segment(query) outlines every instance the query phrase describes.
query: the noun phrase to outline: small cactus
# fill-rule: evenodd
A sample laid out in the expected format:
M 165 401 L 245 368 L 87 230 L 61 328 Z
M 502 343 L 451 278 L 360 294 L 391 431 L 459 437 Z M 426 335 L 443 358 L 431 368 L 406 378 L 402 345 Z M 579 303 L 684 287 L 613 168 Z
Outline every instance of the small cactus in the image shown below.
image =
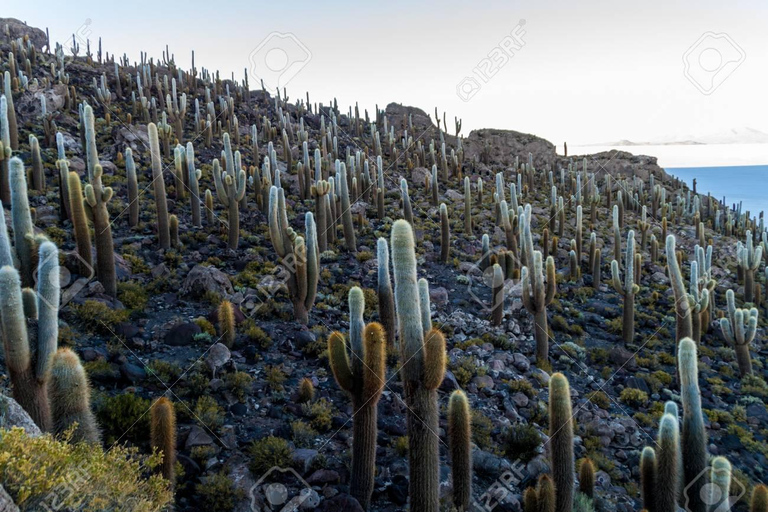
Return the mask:
M 627 244 L 625 264 L 624 269 L 625 275 L 624 283 L 622 283 L 619 267 L 619 262 L 614 259 L 611 264 L 612 283 L 615 290 L 623 296 L 624 304 L 622 331 L 623 342 L 626 344 L 632 343 L 634 339 L 634 316 L 635 306 L 634 302 L 635 296 L 639 291 L 639 286 L 634 282 L 635 274 L 634 270 L 635 256 L 635 244 L 634 231 L 630 230 L 627 237 Z
M 234 307 L 231 302 L 227 300 L 223 300 L 218 307 L 218 315 L 219 335 L 223 344 L 229 348 L 233 347 L 236 336 L 235 318 Z
M 84 369 L 77 355 L 68 348 L 61 348 L 53 356 L 50 363 L 50 373 L 48 390 L 53 420 L 53 432 L 60 435 L 76 424 L 71 441 L 76 442 L 87 442 L 96 445 L 100 445 L 101 435 L 94 416 L 90 408 L 90 386 Z
M 752 368 L 751 357 L 749 351 L 750 344 L 755 338 L 758 321 L 758 310 L 755 308 L 748 309 L 736 307 L 734 292 L 730 289 L 726 291 L 727 311 L 727 318 L 720 318 L 720 325 L 723 335 L 727 342 L 733 345 L 736 353 L 738 366 L 742 377 L 752 372 Z
M 173 485 L 175 481 L 176 445 L 176 419 L 174 405 L 165 397 L 161 397 L 152 404 L 150 411 L 150 427 L 151 443 L 152 447 L 162 452 L 162 476 Z
M 595 474 L 595 468 L 590 458 L 586 458 L 582 462 L 579 469 L 579 491 L 590 498 L 594 498 Z
M 556 491 L 556 512 L 572 512 L 574 492 L 574 466 L 573 431 L 570 390 L 569 383 L 565 376 L 556 372 L 550 379 L 549 388 L 549 417 L 550 453 L 552 476 Z
M 300 381 L 297 397 L 299 403 L 305 403 L 310 402 L 314 399 L 315 393 L 315 388 L 313 384 L 311 379 L 305 377 Z
M 732 466 L 725 457 L 719 456 L 713 459 L 711 463 L 710 482 L 709 486 L 710 490 L 710 495 L 708 502 L 712 511 L 729 510 L 732 504 L 730 501 L 730 493 L 732 474 Z
M 451 455 L 453 487 L 453 504 L 459 512 L 469 512 L 472 495 L 471 423 L 471 417 L 469 405 L 466 395 L 460 390 L 456 390 L 450 396 L 448 408 L 448 429 L 449 443 Z
M 656 493 L 657 471 L 657 460 L 655 450 L 651 447 L 645 446 L 641 454 L 640 463 L 641 491 L 643 508 L 649 512 L 656 512 Z
M 768 512 L 768 487 L 761 484 L 754 487 L 751 497 L 750 502 L 750 512 Z
M 492 323 L 495 327 L 501 325 L 504 313 L 504 304 L 505 300 L 504 293 L 504 272 L 499 264 L 493 264 L 492 285 L 492 302 L 491 311 Z
M 546 263 L 546 285 L 542 266 L 542 254 L 538 251 L 533 251 L 533 275 L 531 276 L 528 267 L 523 267 L 521 276 L 522 284 L 522 301 L 527 311 L 534 316 L 534 332 L 536 343 L 536 359 L 539 364 L 544 364 L 548 362 L 548 342 L 549 338 L 546 308 L 552 301 L 556 292 L 556 277 L 553 257 L 549 256 Z

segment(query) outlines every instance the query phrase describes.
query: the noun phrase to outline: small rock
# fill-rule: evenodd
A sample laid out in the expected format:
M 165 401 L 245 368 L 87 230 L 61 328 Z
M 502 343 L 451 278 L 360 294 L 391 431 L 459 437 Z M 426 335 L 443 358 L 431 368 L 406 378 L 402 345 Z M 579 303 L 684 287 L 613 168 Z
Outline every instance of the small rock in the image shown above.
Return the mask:
M 195 425 L 191 427 L 190 431 L 185 444 L 185 449 L 188 450 L 196 446 L 207 446 L 213 444 L 213 439 L 200 427 Z
M 164 336 L 164 343 L 171 346 L 186 346 L 191 345 L 194 341 L 194 337 L 202 332 L 201 328 L 196 323 L 190 322 L 180 323 L 171 328 L 171 330 Z
M 132 363 L 126 362 L 120 366 L 120 373 L 125 379 L 129 381 L 133 384 L 136 384 L 146 379 L 147 375 L 146 370 L 142 367 Z
M 25 430 L 27 435 L 31 437 L 37 437 L 41 435 L 41 431 L 26 411 L 12 398 L 0 394 L 0 429 L 9 429 L 13 427 L 19 427 Z
M 206 292 L 210 291 L 223 297 L 233 294 L 233 289 L 229 278 L 226 274 L 214 267 L 208 266 L 196 265 L 189 273 L 186 278 L 181 289 L 181 293 L 186 296 L 197 297 L 203 296 Z
M 339 482 L 340 478 L 338 472 L 328 469 L 319 469 L 310 475 L 306 480 L 308 484 L 313 485 L 320 485 Z
M 321 512 L 364 512 L 364 510 L 356 499 L 347 494 L 338 494 L 338 495 L 324 502 L 322 507 L 318 510 Z
M 301 474 L 306 474 L 311 468 L 317 458 L 319 453 L 317 450 L 304 448 L 295 450 L 293 454 L 293 465 L 299 470 Z
M 206 364 L 213 374 L 220 368 L 226 364 L 231 358 L 231 352 L 226 346 L 220 343 L 216 343 L 210 349 L 206 358 Z

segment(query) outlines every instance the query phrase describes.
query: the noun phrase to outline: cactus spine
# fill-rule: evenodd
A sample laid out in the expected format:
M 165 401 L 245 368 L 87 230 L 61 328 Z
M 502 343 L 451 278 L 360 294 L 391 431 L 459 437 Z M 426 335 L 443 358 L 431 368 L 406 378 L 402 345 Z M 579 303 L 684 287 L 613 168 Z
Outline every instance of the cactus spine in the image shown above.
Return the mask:
M 622 334 L 624 343 L 629 345 L 634 339 L 634 304 L 635 294 L 639 292 L 639 287 L 634 281 L 635 274 L 634 270 L 635 256 L 635 238 L 634 231 L 630 230 L 628 234 L 626 251 L 624 284 L 622 283 L 620 275 L 619 264 L 618 260 L 613 260 L 611 264 L 612 283 L 615 290 L 624 297 Z
M 339 386 L 351 396 L 353 408 L 353 446 L 350 494 L 358 500 L 364 510 L 368 510 L 373 489 L 376 460 L 377 430 L 377 404 L 385 383 L 386 371 L 385 353 L 386 349 L 384 330 L 380 324 L 374 322 L 367 325 L 362 330 L 364 303 L 362 291 L 356 287 L 350 289 L 350 350 L 353 357 L 351 362 L 343 336 L 335 331 L 329 338 L 329 357 L 332 371 Z
M 157 213 L 158 235 L 159 244 L 161 249 L 166 250 L 170 249 L 171 245 L 170 240 L 170 232 L 168 216 L 167 200 L 163 175 L 163 168 L 158 135 L 157 126 L 153 123 L 149 123 L 148 127 L 148 131 L 150 146 L 153 183 Z
M 29 336 L 19 274 L 12 266 L 3 266 L 0 272 L 0 316 L 5 358 L 13 389 L 13 396 L 42 430 L 47 431 L 51 426 L 50 408 L 46 391 L 50 358 L 57 348 L 58 334 L 58 311 L 60 300 L 58 249 L 52 242 L 43 242 L 39 247 L 37 295 L 36 308 L 37 317 L 36 332 Z M 34 322 L 29 325 L 34 329 Z
M 162 476 L 173 485 L 175 481 L 176 445 L 176 417 L 174 407 L 170 400 L 165 397 L 161 397 L 153 403 L 150 411 L 151 415 L 150 424 L 150 434 L 152 447 L 162 452 Z
M 439 477 L 438 422 L 437 389 L 442 381 L 445 369 L 445 341 L 440 331 L 432 329 L 425 338 L 422 328 L 413 233 L 411 226 L 407 221 L 400 219 L 393 224 L 391 238 L 395 285 L 395 301 L 399 324 L 401 358 L 403 362 L 401 372 L 408 411 L 407 418 L 409 445 L 409 461 L 410 471 L 409 490 L 411 510 L 421 512 L 437 512 L 439 508 Z
M 84 369 L 77 355 L 69 349 L 61 347 L 51 359 L 48 391 L 53 419 L 53 433 L 62 434 L 73 425 L 77 424 L 72 437 L 73 442 L 87 442 L 98 446 L 101 441 L 101 435 L 96 420 L 90 408 L 90 386 Z
M 236 331 L 234 309 L 234 307 L 229 300 L 223 300 L 218 307 L 218 312 L 219 336 L 221 337 L 223 344 L 229 348 L 232 348 L 236 337 Z
M 683 457 L 684 488 L 688 489 L 688 495 L 690 499 L 689 512 L 707 512 L 707 505 L 701 494 L 704 483 L 699 476 L 705 469 L 707 463 L 706 436 L 701 406 L 701 397 L 698 382 L 698 365 L 696 344 L 691 338 L 685 338 L 680 341 L 677 353 L 683 410 L 682 431 L 681 444 Z
M 451 455 L 453 487 L 453 504 L 459 512 L 469 512 L 472 493 L 471 427 L 471 417 L 469 405 L 466 395 L 460 390 L 456 390 L 450 396 L 448 408 L 448 427 L 449 443 Z
M 569 383 L 565 376 L 556 372 L 550 379 L 549 388 L 549 416 L 550 452 L 552 475 L 556 491 L 556 512 L 573 512 L 574 477 L 573 427 L 572 423 L 571 402 Z
M 749 351 L 749 346 L 755 337 L 758 320 L 758 310 L 755 308 L 748 309 L 740 308 L 736 308 L 735 301 L 735 297 L 733 291 L 729 289 L 726 293 L 727 309 L 727 318 L 720 318 L 720 325 L 723 335 L 727 342 L 733 344 L 737 357 L 737 361 L 742 378 L 752 372 L 752 368 L 751 357 Z
M 536 343 L 536 355 L 537 363 L 545 365 L 548 361 L 548 324 L 546 306 L 551 303 L 556 292 L 556 277 L 553 256 L 548 257 L 546 263 L 546 285 L 542 266 L 542 255 L 540 251 L 533 251 L 533 276 L 531 276 L 528 267 L 523 267 L 521 276 L 522 282 L 522 301 L 527 311 L 534 316 L 534 332 Z

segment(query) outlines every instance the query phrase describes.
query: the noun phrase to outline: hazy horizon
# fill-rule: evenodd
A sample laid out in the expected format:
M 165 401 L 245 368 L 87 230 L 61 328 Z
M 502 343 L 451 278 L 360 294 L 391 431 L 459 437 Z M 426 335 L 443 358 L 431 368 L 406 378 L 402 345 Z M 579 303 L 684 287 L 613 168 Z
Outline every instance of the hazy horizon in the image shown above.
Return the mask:
M 170 5 L 141 1 L 122 11 L 97 2 L 75 2 L 61 12 L 51 0 L 34 3 L 11 0 L 4 14 L 50 31 L 52 42 L 59 41 L 68 50 L 73 33 L 90 40 L 93 53 L 101 36 L 104 50 L 137 61 L 142 50 L 159 59 L 167 43 L 179 66 L 187 68 L 194 49 L 197 67 L 221 71 L 222 77 L 242 78 L 245 68 L 252 72 L 254 57 L 276 33 L 290 37 L 308 57 L 286 86 L 289 95 L 327 104 L 335 96 L 343 110 L 357 102 L 372 114 L 375 104 L 382 108 L 391 101 L 418 107 L 433 115 L 435 105 L 446 116 L 452 132 L 454 115 L 463 120 L 463 135 L 479 128 L 509 129 L 538 135 L 555 143 L 561 152 L 564 140 L 572 146 L 622 140 L 645 141 L 676 133 L 707 134 L 748 127 L 768 133 L 768 109 L 762 89 L 768 78 L 763 49 L 768 46 L 768 5 L 750 1 L 733 2 L 726 7 L 714 2 L 686 2 L 672 6 L 656 1 L 636 6 L 618 6 L 593 0 L 577 7 L 557 1 L 519 3 L 491 2 L 473 10 L 460 9 L 458 2 L 398 3 L 376 6 L 334 2 L 322 5 L 299 1 L 288 13 L 279 5 L 236 2 L 220 3 L 221 16 L 210 17 L 199 0 L 188 2 L 182 12 Z M 259 88 L 257 77 L 250 73 L 251 89 Z M 684 58 L 691 59 L 686 73 Z

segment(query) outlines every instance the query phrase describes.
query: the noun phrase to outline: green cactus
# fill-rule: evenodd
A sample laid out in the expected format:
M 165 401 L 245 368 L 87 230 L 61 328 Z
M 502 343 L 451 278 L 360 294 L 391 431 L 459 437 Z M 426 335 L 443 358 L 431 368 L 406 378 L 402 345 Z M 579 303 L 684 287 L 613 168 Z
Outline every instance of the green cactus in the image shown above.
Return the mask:
M 541 474 L 538 480 L 536 492 L 537 492 L 538 512 L 556 512 L 557 502 L 555 484 L 548 474 Z
M 751 497 L 750 502 L 750 512 L 768 512 L 768 487 L 761 484 L 754 487 Z
M 657 463 L 655 450 L 651 447 L 645 446 L 641 454 L 640 463 L 641 491 L 643 508 L 649 512 L 657 512 L 655 508 L 656 504 Z
M 351 396 L 353 408 L 353 446 L 350 494 L 358 500 L 364 510 L 368 510 L 373 490 L 376 461 L 377 431 L 377 404 L 385 383 L 386 373 L 386 350 L 384 327 L 377 323 L 368 323 L 361 332 L 362 316 L 364 301 L 362 291 L 356 287 L 350 290 L 350 346 L 348 351 L 343 336 L 335 331 L 329 338 L 329 361 L 335 378 L 339 386 Z M 350 363 L 349 351 L 353 357 Z
M 195 227 L 202 227 L 201 214 L 199 180 L 202 174 L 200 170 L 195 168 L 194 159 L 194 148 L 192 142 L 188 142 L 186 146 L 186 160 L 187 168 L 186 170 L 188 178 L 190 193 L 190 204 L 192 215 L 192 222 Z
M 580 267 L 582 259 L 583 239 L 583 210 L 581 205 L 578 205 L 576 212 L 576 223 L 575 230 L 576 235 L 575 237 L 576 245 L 575 252 L 576 250 L 577 262 Z
M 744 277 L 744 298 L 745 302 L 754 302 L 754 278 L 755 272 L 759 267 L 762 257 L 763 246 L 759 244 L 755 247 L 751 230 L 746 230 L 746 245 L 739 244 L 737 251 L 737 261 Z
M 466 395 L 460 390 L 455 390 L 450 396 L 448 408 L 448 433 L 452 467 L 453 495 L 452 493 L 454 507 L 460 512 L 469 512 L 472 495 L 472 469 L 471 446 L 472 439 L 471 430 L 471 415 L 468 401 Z
M 26 175 L 23 163 L 18 157 L 12 157 L 10 163 L 11 209 L 15 251 L 17 255 L 22 283 L 23 287 L 30 287 L 34 285 L 33 272 L 35 266 L 37 245 L 34 233 L 34 228 L 28 198 Z
M 441 203 L 439 208 L 441 223 L 441 250 L 440 263 L 447 264 L 450 253 L 450 226 L 446 204 Z
M 328 247 L 328 229 L 332 229 L 332 225 L 329 225 L 328 216 L 328 207 L 327 203 L 330 190 L 330 183 L 324 180 L 318 180 L 311 188 L 311 193 L 315 198 L 315 216 L 317 224 L 319 252 L 322 253 L 326 251 Z
M 99 164 L 99 159 L 96 141 L 95 122 L 94 114 L 91 106 L 84 103 L 82 110 L 82 115 L 81 119 L 82 127 L 82 133 L 84 134 L 87 172 L 89 182 L 93 181 L 93 175 L 96 165 Z
M 61 348 L 53 356 L 50 363 L 50 373 L 48 390 L 51 412 L 53 418 L 52 431 L 56 434 L 61 435 L 76 424 L 71 440 L 75 442 L 85 442 L 100 446 L 101 440 L 101 434 L 94 416 L 90 408 L 90 387 L 86 373 L 77 355 L 71 350 L 67 348 Z
M 179 224 L 178 217 L 173 214 L 169 216 L 169 228 L 171 239 L 171 245 L 174 249 L 180 247 L 181 243 L 179 237 Z
M 90 276 L 92 272 L 92 248 L 90 230 L 88 224 L 80 178 L 76 172 L 69 172 L 68 181 L 68 186 L 71 217 L 76 244 L 79 257 L 79 274 L 85 276 Z
M 3 94 L 0 98 L 0 201 L 6 204 L 10 203 L 11 199 L 9 181 L 9 164 L 12 154 L 8 115 L 8 106 L 6 98 Z
M 158 238 L 161 249 L 166 250 L 170 249 L 170 232 L 168 216 L 167 200 L 163 175 L 163 166 L 158 137 L 157 126 L 153 123 L 148 123 L 148 133 L 150 145 L 152 172 L 152 176 L 157 214 Z
M 236 331 L 234 307 L 229 300 L 223 300 L 219 305 L 217 312 L 219 331 L 219 335 L 223 344 L 229 348 L 233 347 L 236 336 Z
M 619 220 L 619 209 L 618 205 L 614 205 L 612 214 L 613 224 L 614 244 L 613 242 L 614 254 L 614 260 L 621 263 L 621 232 Z
M 29 334 L 22 294 L 21 280 L 16 269 L 10 266 L 5 266 L 0 269 L 0 316 L 6 365 L 10 376 L 14 398 L 27 411 L 38 426 L 45 431 L 50 430 L 51 424 L 50 408 L 46 391 L 50 358 L 56 352 L 58 337 L 58 312 L 60 297 L 58 250 L 54 244 L 46 241 L 40 245 L 39 254 L 36 310 L 37 314 L 36 333 L 34 321 L 29 324 L 33 332 Z
M 523 512 L 539 512 L 539 507 L 537 491 L 534 487 L 528 487 L 525 491 L 523 495 Z
M 335 185 L 339 187 L 341 199 L 341 217 L 344 235 L 344 239 L 347 250 L 354 253 L 357 252 L 357 248 L 354 228 L 352 220 L 351 204 L 349 194 L 349 188 L 347 178 L 347 169 L 344 163 L 337 160 L 336 163 L 339 179 Z
M 521 276 L 522 284 L 522 301 L 527 311 L 534 316 L 534 334 L 536 342 L 536 359 L 538 364 L 548 364 L 548 342 L 549 338 L 546 306 L 550 304 L 554 298 L 556 291 L 556 279 L 554 261 L 551 255 L 546 260 L 546 285 L 542 265 L 542 255 L 540 251 L 533 251 L 533 275 L 531 276 L 528 267 L 523 267 Z
M 713 459 L 711 464 L 710 481 L 710 496 L 708 502 L 712 511 L 729 510 L 732 504 L 730 501 L 730 493 L 732 473 L 732 466 L 725 457 L 719 456 Z
M 101 164 L 95 164 L 92 182 L 88 184 L 84 188 L 85 200 L 84 207 L 89 218 L 93 219 L 94 232 L 96 240 L 97 274 L 99 280 L 104 287 L 106 294 L 112 297 L 117 297 L 117 287 L 114 254 L 114 245 L 111 230 L 111 226 L 107 204 L 113 196 L 113 191 L 111 187 L 103 187 L 102 182 L 103 170 Z
M 681 445 L 682 449 L 684 487 L 690 500 L 688 510 L 692 512 L 707 512 L 707 505 L 701 494 L 704 483 L 700 477 L 707 465 L 706 435 L 701 406 L 701 397 L 698 382 L 698 367 L 697 350 L 695 342 L 688 337 L 680 341 L 677 354 L 683 410 Z
M 503 319 L 505 298 L 504 293 L 504 272 L 499 264 L 493 264 L 492 283 L 492 296 L 491 313 L 492 325 L 497 326 L 501 325 Z
M 635 262 L 635 235 L 633 230 L 630 230 L 627 237 L 627 244 L 625 262 L 625 278 L 623 284 L 621 279 L 618 261 L 614 259 L 611 264 L 612 284 L 617 293 L 623 296 L 623 315 L 622 334 L 623 342 L 626 344 L 632 343 L 634 339 L 634 326 L 635 296 L 639 291 L 639 286 L 634 282 L 635 276 L 634 266 Z
M 641 211 L 641 218 L 638 222 L 638 228 L 641 234 L 640 248 L 640 252 L 644 252 L 648 238 L 648 234 L 650 230 L 651 226 L 647 219 L 647 208 L 644 204 Z
M 679 487 L 679 468 L 678 464 L 680 447 L 679 442 L 679 428 L 677 418 L 669 414 L 664 414 L 660 423 L 657 445 L 658 445 L 657 460 L 657 473 L 655 495 L 655 507 L 654 512 L 677 512 L 677 498 Z
M 316 296 L 319 274 L 319 252 L 317 244 L 317 233 L 313 215 L 310 211 L 305 213 L 305 233 L 306 239 L 296 234 L 288 223 L 283 189 L 272 185 L 270 190 L 269 203 L 269 229 L 271 241 L 276 252 L 289 276 L 287 284 L 293 305 L 295 319 L 304 325 L 308 324 L 308 312 L 314 304 Z
M 222 172 L 218 160 L 213 161 L 213 175 L 218 198 L 224 207 L 228 208 L 228 248 L 236 251 L 239 241 L 239 227 L 240 223 L 239 204 L 246 194 L 246 174 L 244 170 L 236 168 L 235 161 L 239 162 L 239 151 L 233 157 L 229 134 L 224 132 L 223 138 L 224 150 L 222 154 L 226 167 L 226 171 Z
M 465 235 L 469 236 L 473 235 L 472 224 L 472 217 L 471 210 L 472 206 L 471 193 L 471 185 L 469 177 L 464 177 L 464 229 Z M 482 183 L 482 180 L 478 180 L 478 184 Z
M 379 318 L 385 330 L 387 341 L 387 345 L 390 350 L 394 349 L 395 337 L 395 307 L 389 269 L 389 248 L 386 238 L 379 238 L 377 242 L 377 263 L 378 261 L 377 286 L 378 306 Z
M 409 459 L 410 473 L 409 490 L 411 510 L 423 512 L 437 512 L 439 508 L 439 469 L 437 389 L 443 379 L 445 368 L 445 341 L 440 331 L 432 329 L 425 338 L 422 326 L 416 270 L 416 260 L 412 227 L 406 220 L 396 220 L 392 228 L 391 240 L 395 283 L 395 300 L 399 326 L 399 334 L 402 366 L 400 370 L 408 409 L 407 419 L 409 446 Z
M 579 468 L 579 492 L 590 498 L 594 499 L 595 473 L 595 467 L 591 459 L 587 458 L 582 461 L 582 462 Z
M 125 157 L 125 164 L 127 183 L 127 196 L 129 204 L 129 227 L 135 227 L 138 225 L 140 208 L 138 187 L 137 174 L 131 148 L 126 148 Z
M 556 491 L 556 512 L 572 512 L 574 491 L 574 468 L 573 431 L 570 390 L 569 383 L 565 376 L 560 373 L 555 373 L 551 378 L 549 384 L 549 417 L 550 453 L 552 476 Z
M 749 345 L 755 338 L 758 321 L 758 310 L 755 308 L 748 309 L 744 308 L 737 308 L 735 304 L 735 296 L 733 290 L 728 289 L 726 293 L 727 309 L 727 317 L 720 319 L 720 325 L 723 335 L 727 342 L 733 345 L 736 353 L 738 366 L 742 377 L 752 372 L 752 368 L 751 357 L 749 351 Z
M 690 288 L 689 297 L 688 296 L 691 317 L 693 340 L 698 343 L 701 341 L 702 329 L 702 323 L 706 321 L 703 316 L 708 308 L 710 294 L 709 289 L 703 287 L 704 279 L 699 277 L 699 264 L 697 260 L 693 260 L 691 263 Z
M 29 135 L 29 141 L 32 163 L 32 189 L 40 191 L 44 191 L 46 187 L 45 180 L 45 176 L 42 159 L 40 151 L 40 147 L 38 139 L 33 135 Z
M 425 335 L 432 329 L 431 308 L 429 290 L 429 283 L 425 278 L 421 278 L 418 282 L 419 297 L 420 305 L 419 303 L 423 331 Z
M 405 178 L 402 178 L 400 182 L 401 199 L 403 204 L 403 213 L 404 219 L 413 225 L 413 212 L 409 193 L 408 184 Z
M 212 226 L 215 220 L 214 215 L 214 211 L 213 196 L 210 190 L 208 188 L 205 193 L 204 200 L 205 207 L 206 213 L 206 217 L 207 225 Z
M 174 406 L 168 398 L 161 397 L 153 403 L 150 410 L 150 434 L 152 447 L 162 452 L 162 476 L 174 486 L 175 480 L 176 448 L 176 418 Z
M 10 71 L 4 71 L 4 93 L 7 103 L 7 129 L 10 149 L 17 152 L 19 149 L 19 140 L 17 122 L 13 99 L 11 82 L 13 78 L 9 72 Z
M 666 237 L 666 254 L 668 271 L 675 301 L 676 323 L 676 343 L 680 343 L 685 338 L 693 338 L 693 332 L 691 314 L 691 307 L 688 296 L 686 292 L 682 274 L 676 255 L 675 242 L 675 238 L 673 234 Z

